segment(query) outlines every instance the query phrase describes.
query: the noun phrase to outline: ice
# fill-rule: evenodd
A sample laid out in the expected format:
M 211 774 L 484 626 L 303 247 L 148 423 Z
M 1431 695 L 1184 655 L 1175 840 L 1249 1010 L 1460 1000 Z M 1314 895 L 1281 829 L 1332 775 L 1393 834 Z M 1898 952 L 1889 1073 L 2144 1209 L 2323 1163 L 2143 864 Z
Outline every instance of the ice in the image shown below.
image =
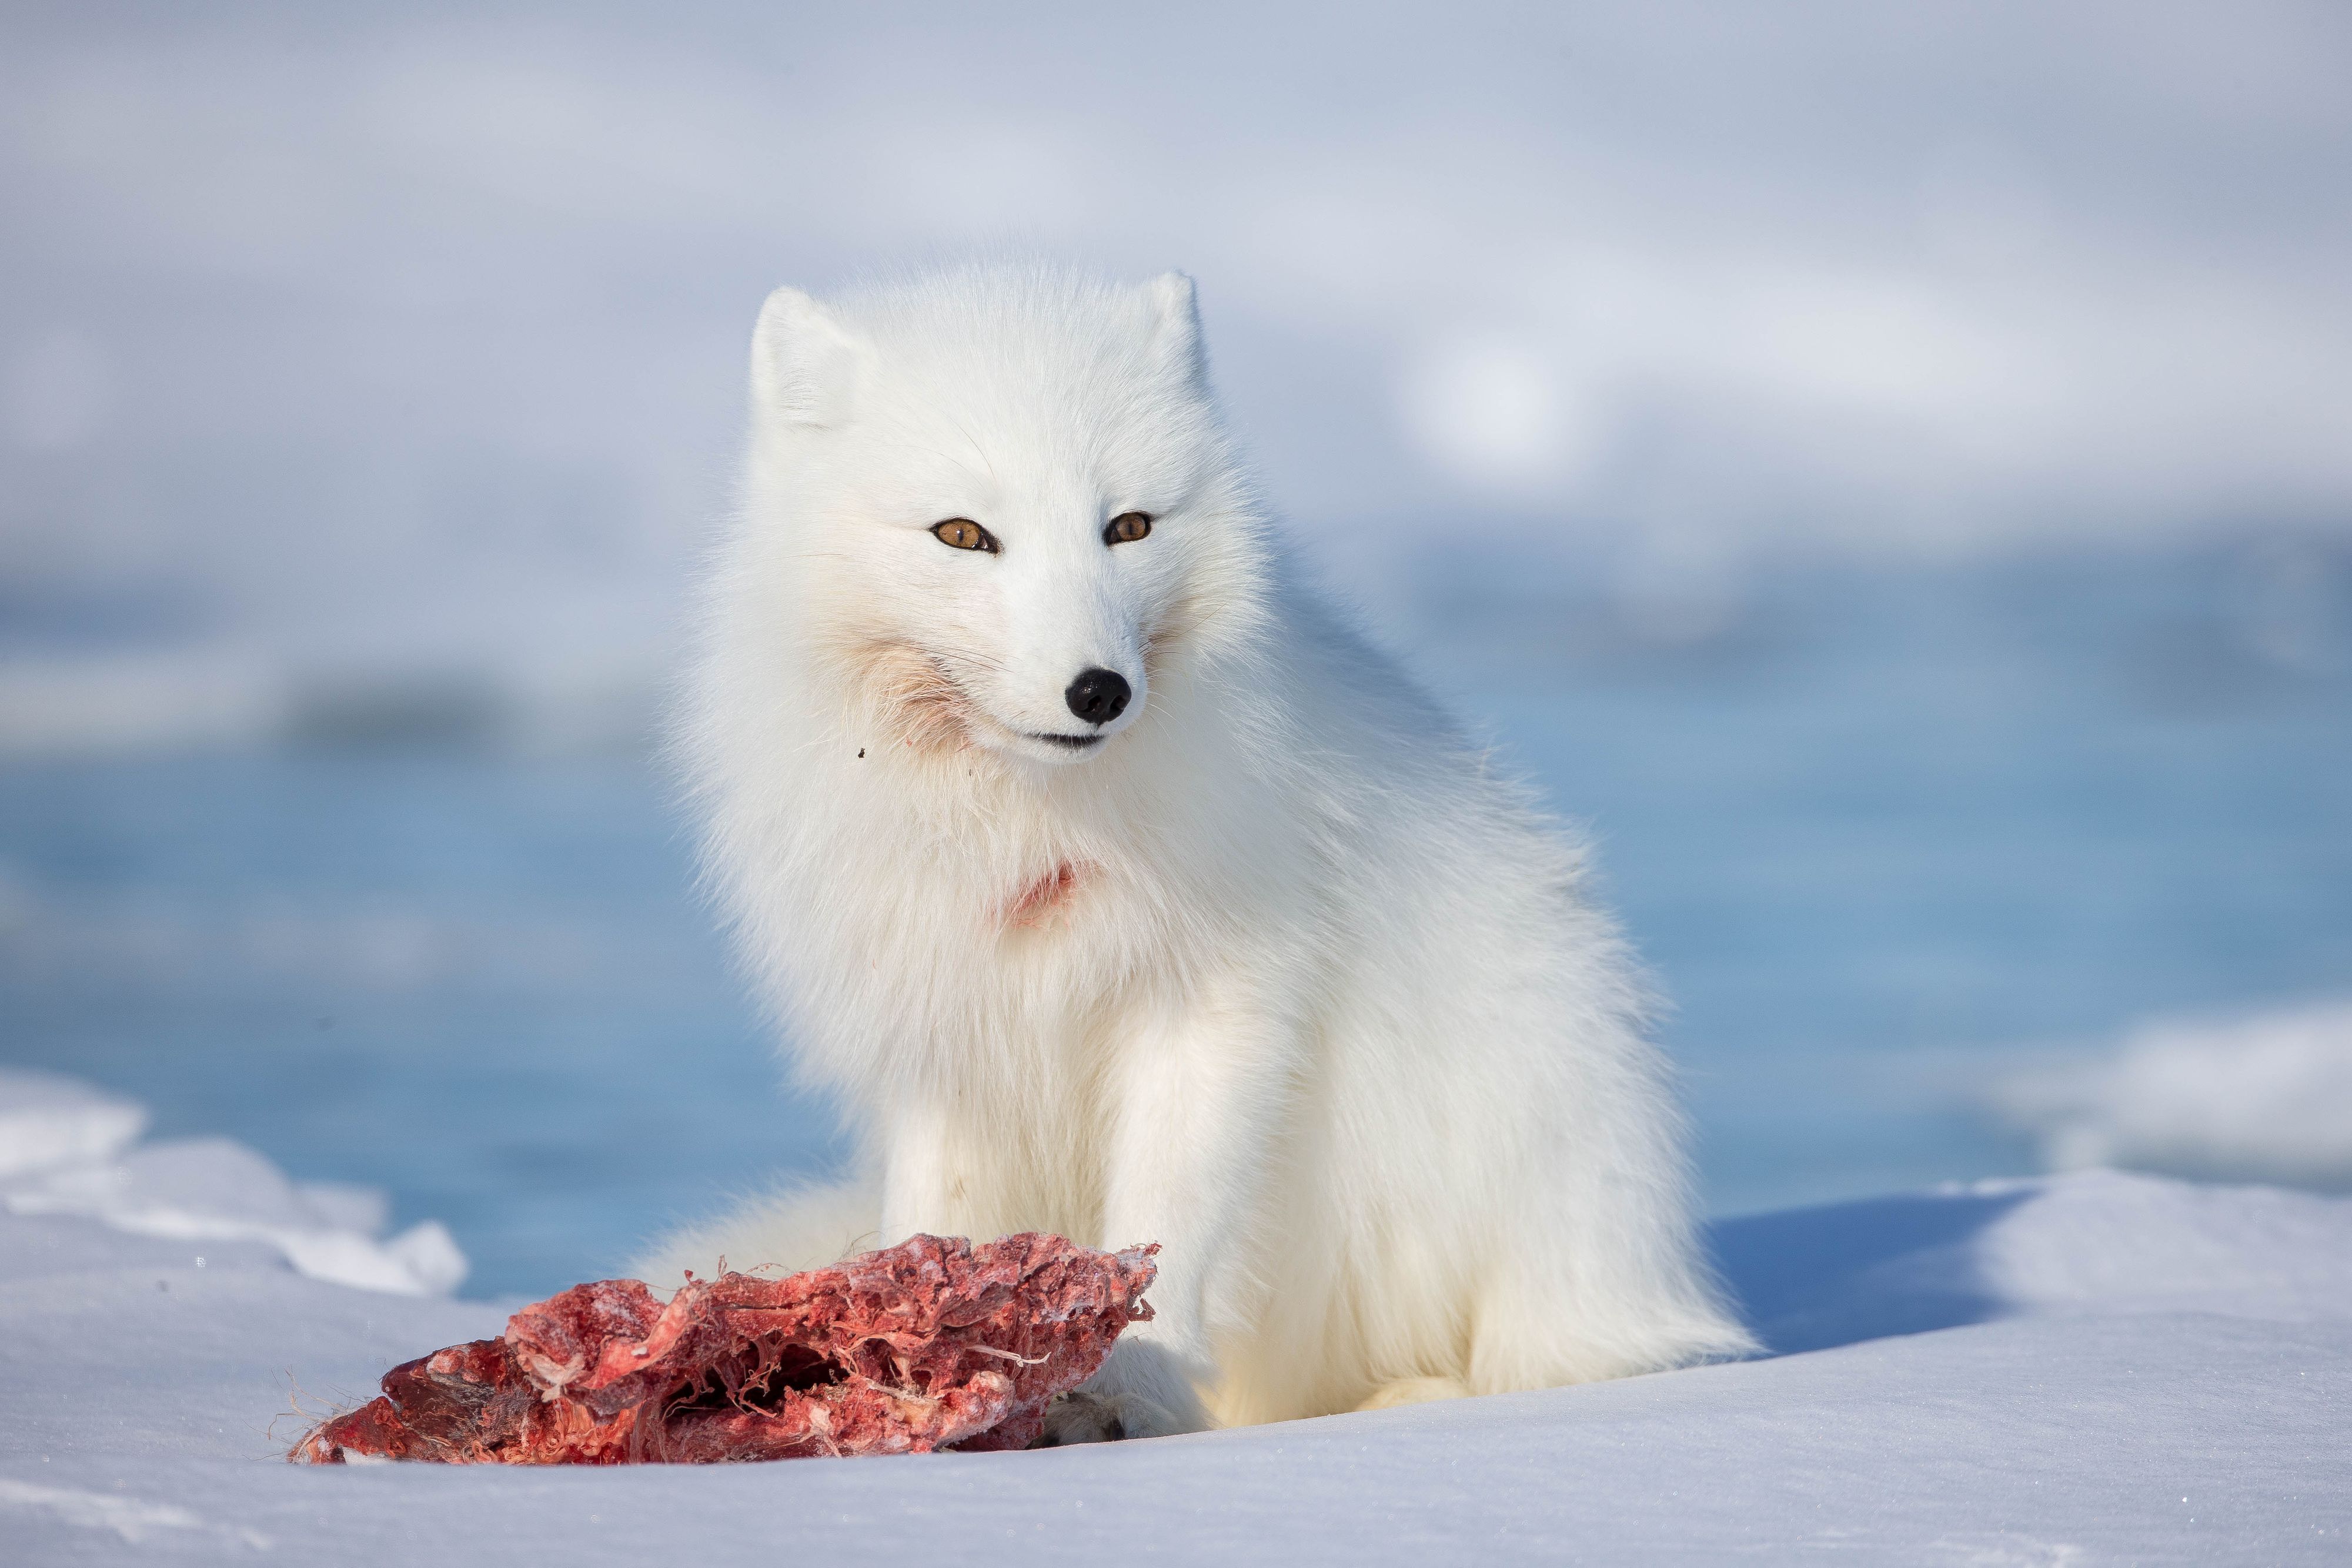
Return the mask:
M 364 1399 L 385 1367 L 436 1346 L 496 1334 L 514 1304 L 380 1294 L 306 1277 L 249 1240 L 195 1249 L 64 1211 L 0 1213 L 0 1532 L 14 1560 L 241 1562 L 300 1544 L 352 1563 L 617 1563 L 675 1558 L 1096 1563 L 1111 1557 L 1214 1563 L 1532 1561 L 1699 1563 L 1811 1559 L 1934 1563 L 2336 1563 L 2346 1558 L 2352 1500 L 2343 1464 L 2352 1422 L 2352 1200 L 2090 1171 L 2044 1179 L 1983 1183 L 1723 1222 L 1714 1237 L 1727 1280 L 1773 1354 L 1752 1361 L 1609 1383 L 1139 1443 L 1011 1453 L 741 1466 L 509 1471 L 390 1465 L 323 1470 L 273 1462 L 315 1416 Z M 211 1211 L 299 1215 L 302 1191 L 205 1140 L 112 1162 L 151 1181 L 180 1170 Z
M 2248 1177 L 2332 1187 L 2352 1185 L 2352 1002 L 2336 1002 L 2218 1023 L 2158 1022 L 2141 1028 L 2107 1059 L 2021 1073 L 2000 1088 L 1996 1101 L 2011 1120 L 2039 1134 L 2048 1164 L 2058 1169 L 2118 1165 L 2190 1175 Z

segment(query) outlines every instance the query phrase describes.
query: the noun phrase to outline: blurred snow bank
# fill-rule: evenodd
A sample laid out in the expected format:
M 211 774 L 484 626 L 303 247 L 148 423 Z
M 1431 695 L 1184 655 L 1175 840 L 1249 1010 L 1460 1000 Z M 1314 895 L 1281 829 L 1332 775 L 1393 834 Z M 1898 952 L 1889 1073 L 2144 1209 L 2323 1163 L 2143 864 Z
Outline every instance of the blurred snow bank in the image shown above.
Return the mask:
M 2007 1119 L 2039 1136 L 2046 1162 L 2056 1170 L 2113 1165 L 2199 1175 L 2254 1178 L 2331 1187 L 2352 1185 L 2352 1003 L 2339 1002 L 2221 1023 L 2158 1023 L 2146 1026 L 2105 1060 L 2019 1073 L 1996 1090 L 1995 1105 Z
M 0 1070 L 0 1202 L 12 1215 L 83 1217 L 128 1233 L 171 1240 L 261 1244 L 306 1276 L 330 1282 L 406 1295 L 445 1295 L 465 1278 L 467 1262 L 443 1225 L 428 1220 L 381 1240 L 389 1205 L 373 1190 L 334 1184 L 294 1184 L 260 1155 L 228 1139 L 204 1138 L 135 1145 L 148 1120 L 144 1109 L 61 1076 L 18 1070 Z
M 1018 244 L 1139 277 L 1176 265 L 1200 277 L 1220 381 L 1281 507 L 1345 546 L 1483 529 L 1524 542 L 1705 535 L 1769 557 L 1826 549 L 1945 555 L 2236 530 L 2264 518 L 2341 530 L 2352 497 L 2352 306 L 2342 285 L 2349 36 L 2327 6 L 1712 6 L 1470 5 L 1335 27 L 1311 8 L 1224 5 L 1160 10 L 928 7 L 918 25 L 876 10 L 695 0 L 654 9 L 520 3 L 446 7 L 173 7 L 171 26 L 123 27 L 111 7 L 10 5 L 0 20 L 0 601 L 37 607 L 159 594 L 190 622 L 310 651 L 582 643 L 667 625 L 742 421 L 742 357 L 759 298 L 778 281 L 830 288 L 883 265 Z
M 114 653 L 93 658 L 21 660 L 0 664 L 0 758 L 101 753 L 198 745 L 247 743 L 268 738 L 283 728 L 289 705 L 284 681 L 267 670 L 236 662 Z
M 99 1094 L 72 1080 L 50 1074 L 18 1071 L 0 1074 L 0 1180 L 64 1166 L 103 1163 L 136 1139 L 148 1123 L 145 1108 Z
M 649 656 L 601 654 L 540 668 L 298 672 L 277 661 L 244 655 L 178 650 L 80 657 L 53 656 L 0 661 L 0 760 L 245 746 L 281 741 L 308 746 L 451 745 L 541 753 L 635 749 L 653 734 L 661 662 Z

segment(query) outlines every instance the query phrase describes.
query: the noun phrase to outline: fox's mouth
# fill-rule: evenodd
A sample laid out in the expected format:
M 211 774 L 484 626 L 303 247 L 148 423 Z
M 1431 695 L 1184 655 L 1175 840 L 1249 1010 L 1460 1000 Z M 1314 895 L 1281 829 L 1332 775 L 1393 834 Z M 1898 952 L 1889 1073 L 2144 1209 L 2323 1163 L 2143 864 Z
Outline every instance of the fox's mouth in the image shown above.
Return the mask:
M 994 716 L 961 679 L 954 659 L 944 653 L 910 643 L 877 641 L 858 647 L 864 675 L 879 707 L 896 725 L 908 743 L 928 751 L 951 753 L 974 745 L 1018 753 L 1019 742 L 1030 742 L 1073 760 L 1096 751 L 1118 727 L 1114 723 L 1087 733 L 1024 730 Z

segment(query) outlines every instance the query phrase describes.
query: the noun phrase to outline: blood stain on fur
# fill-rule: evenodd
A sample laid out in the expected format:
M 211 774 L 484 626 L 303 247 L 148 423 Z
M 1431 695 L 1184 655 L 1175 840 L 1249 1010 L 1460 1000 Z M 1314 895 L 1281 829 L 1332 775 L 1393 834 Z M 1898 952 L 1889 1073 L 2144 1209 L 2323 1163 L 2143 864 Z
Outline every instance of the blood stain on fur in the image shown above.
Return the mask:
M 1034 927 L 1045 923 L 1051 915 L 1072 898 L 1080 883 L 1085 867 L 1066 861 L 1031 882 L 1007 907 L 1004 918 L 1008 925 Z

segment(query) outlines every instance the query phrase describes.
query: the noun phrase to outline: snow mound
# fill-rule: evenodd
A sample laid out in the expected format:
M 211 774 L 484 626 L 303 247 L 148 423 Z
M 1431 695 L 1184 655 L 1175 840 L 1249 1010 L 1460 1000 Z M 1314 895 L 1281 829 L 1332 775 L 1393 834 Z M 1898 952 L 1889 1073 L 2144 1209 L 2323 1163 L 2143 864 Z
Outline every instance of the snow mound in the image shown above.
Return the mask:
M 2266 1187 L 2200 1187 L 2161 1177 L 2100 1170 L 2052 1178 L 1959 1183 L 1937 1190 L 1719 1221 L 1713 1236 L 1717 1255 L 1767 1348 L 1783 1354 L 2011 1318 L 2197 1312 L 2292 1322 L 2347 1315 L 2344 1290 L 2352 1278 L 2352 1203 Z
M 0 1202 L 11 1215 L 80 1217 L 131 1234 L 185 1242 L 258 1242 L 309 1277 L 363 1289 L 404 1294 L 445 1294 L 463 1281 L 467 1263 L 444 1226 L 427 1220 L 387 1239 L 378 1239 L 389 1212 L 381 1194 L 339 1184 L 296 1185 L 257 1153 L 225 1139 L 175 1140 L 130 1148 L 146 1123 L 144 1110 L 57 1075 L 0 1071 Z
M 1996 1091 L 1995 1105 L 2011 1123 L 2037 1134 L 2051 1169 L 2121 1166 L 2194 1176 L 2262 1179 L 2332 1188 L 2352 1186 L 2352 1003 L 2341 1002 L 2218 1024 L 2159 1023 L 2144 1028 L 2105 1061 L 2018 1074 Z

